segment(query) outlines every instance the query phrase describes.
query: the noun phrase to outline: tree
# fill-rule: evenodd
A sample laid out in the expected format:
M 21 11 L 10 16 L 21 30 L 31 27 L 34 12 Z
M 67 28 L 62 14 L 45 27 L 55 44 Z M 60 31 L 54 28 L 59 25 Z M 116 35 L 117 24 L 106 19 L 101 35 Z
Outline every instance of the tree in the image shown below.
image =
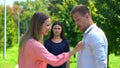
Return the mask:
M 0 51 L 3 46 L 3 42 L 4 38 L 3 36 L 5 35 L 3 35 L 4 31 L 3 33 L 4 23 L 4 16 L 3 12 L 4 10 L 4 6 L 0 5 L 0 10 L 1 8 L 0 13 L 0 32 L 1 30 L 0 35 Z
M 101 27 L 105 32 L 108 39 L 109 45 L 109 54 L 112 53 L 114 53 L 116 55 L 120 55 L 120 27 L 119 29 L 120 21 L 120 11 L 119 13 L 120 9 L 120 1 L 118 0 L 108 0 L 110 1 L 106 0 L 98 0 L 100 1 L 96 0 L 95 3 L 94 2 L 96 9 L 97 7 L 97 13 L 96 11 L 97 17 L 96 15 L 95 20 L 99 23 L 99 27 L 100 25 Z
M 83 4 L 87 6 L 91 9 L 92 16 L 94 21 L 105 33 L 107 37 L 108 41 L 108 50 L 109 54 L 112 53 L 114 53 L 116 55 L 120 55 L 120 29 L 118 25 L 120 25 L 120 12 L 119 14 L 120 8 L 120 1 L 118 0 L 108 0 L 110 1 L 106 0 L 86 0 L 88 1 L 84 0 L 79 0 L 78 2 Z
M 17 30 L 16 29 L 17 27 L 14 21 L 14 17 L 13 19 L 12 16 L 11 10 L 14 10 L 9 6 L 7 6 L 6 10 L 7 8 L 6 16 L 6 20 L 7 18 L 6 23 L 6 33 L 7 37 L 6 35 L 7 39 L 6 37 L 7 44 L 7 48 L 10 47 L 14 46 L 17 42 Z M 0 6 L 0 10 L 1 8 L 0 13 L 0 32 L 1 30 L 0 37 L 0 49 L 2 49 L 4 41 L 3 42 L 4 36 L 3 38 L 4 34 L 3 35 L 4 31 L 4 26 L 3 28 L 4 24 L 4 6 Z
M 30 1 L 32 0 L 28 0 L 24 2 L 19 2 L 17 1 L 13 4 L 16 5 L 20 6 L 22 10 L 21 9 L 20 18 L 20 25 L 23 27 L 20 27 L 21 32 L 19 33 L 24 34 L 25 33 L 28 27 L 28 25 L 32 16 L 35 12 L 43 12 L 47 14 L 49 14 L 49 12 L 47 8 L 48 8 L 47 3 L 47 1 L 43 0 L 38 0 Z
M 55 21 L 61 21 L 64 26 L 65 35 L 68 40 L 70 44 L 70 45 L 74 47 L 77 43 L 77 42 L 81 40 L 82 36 L 81 32 L 79 31 L 74 22 L 71 16 L 71 13 L 70 12 L 72 8 L 76 5 L 78 5 L 77 1 L 73 0 L 62 0 L 59 2 L 60 1 L 55 1 L 51 2 L 51 0 L 49 5 L 50 5 L 51 8 L 52 9 L 48 9 L 51 11 L 52 22 Z M 53 6 L 51 6 L 51 5 L 55 5 Z

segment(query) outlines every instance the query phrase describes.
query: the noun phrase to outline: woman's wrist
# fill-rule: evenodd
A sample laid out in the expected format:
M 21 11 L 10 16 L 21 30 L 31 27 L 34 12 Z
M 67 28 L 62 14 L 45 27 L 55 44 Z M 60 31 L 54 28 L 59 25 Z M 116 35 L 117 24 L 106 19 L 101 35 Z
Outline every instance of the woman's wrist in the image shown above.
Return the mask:
M 73 50 L 69 52 L 69 57 L 77 52 L 82 49 L 84 45 L 83 46 L 83 41 L 82 41 L 78 42 L 78 43 Z
M 73 50 L 69 52 L 69 57 L 76 53 L 77 52 L 74 48 Z

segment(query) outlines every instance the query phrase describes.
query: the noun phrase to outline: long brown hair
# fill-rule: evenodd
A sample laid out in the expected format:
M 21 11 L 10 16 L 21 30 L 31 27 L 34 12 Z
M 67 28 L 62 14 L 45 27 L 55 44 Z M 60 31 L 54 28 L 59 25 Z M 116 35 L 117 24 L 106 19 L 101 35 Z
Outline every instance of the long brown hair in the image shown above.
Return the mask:
M 50 17 L 49 16 L 45 14 L 40 12 L 35 12 L 37 13 L 33 13 L 35 14 L 33 15 L 31 20 L 30 23 L 28 30 L 21 38 L 20 40 L 19 47 L 20 50 L 23 50 L 25 46 L 25 42 L 26 43 L 28 39 L 33 38 L 38 41 L 41 41 L 42 36 L 41 33 L 42 26 L 45 21 L 46 20 Z

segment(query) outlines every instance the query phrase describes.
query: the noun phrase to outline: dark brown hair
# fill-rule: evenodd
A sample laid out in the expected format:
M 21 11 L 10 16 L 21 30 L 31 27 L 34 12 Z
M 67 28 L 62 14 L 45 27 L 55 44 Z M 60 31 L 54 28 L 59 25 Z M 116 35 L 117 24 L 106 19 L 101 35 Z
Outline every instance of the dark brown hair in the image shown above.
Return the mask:
M 71 11 L 72 16 L 74 13 L 78 12 L 83 16 L 87 13 L 89 13 L 91 15 L 89 10 L 88 7 L 87 7 L 84 5 L 77 5 L 79 6 L 75 6 Z
M 56 24 L 57 25 L 61 26 L 62 30 L 60 36 L 62 39 L 65 39 L 64 34 L 63 26 L 61 22 L 57 21 L 55 21 L 52 26 L 51 28 L 50 39 L 52 39 L 54 37 L 53 28 Z

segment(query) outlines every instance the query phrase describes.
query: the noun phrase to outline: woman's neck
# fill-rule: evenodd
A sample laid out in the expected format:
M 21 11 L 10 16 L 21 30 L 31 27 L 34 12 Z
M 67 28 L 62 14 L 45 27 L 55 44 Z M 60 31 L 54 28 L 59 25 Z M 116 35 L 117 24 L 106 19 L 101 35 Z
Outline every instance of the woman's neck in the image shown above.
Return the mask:
M 53 39 L 61 39 L 61 37 L 59 36 L 54 36 Z
M 58 43 L 62 41 L 62 38 L 59 36 L 54 36 L 52 39 L 53 42 Z

